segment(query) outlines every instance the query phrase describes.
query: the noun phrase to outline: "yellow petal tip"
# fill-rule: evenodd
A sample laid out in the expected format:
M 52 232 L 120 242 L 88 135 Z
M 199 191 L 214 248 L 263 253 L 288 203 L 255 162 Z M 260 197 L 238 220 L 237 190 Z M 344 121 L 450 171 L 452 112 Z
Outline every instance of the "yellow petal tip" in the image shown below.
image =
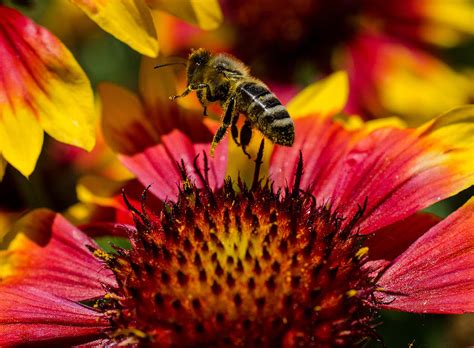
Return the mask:
M 291 100 L 287 107 L 292 117 L 297 118 L 314 114 L 318 114 L 324 117 L 338 113 L 343 109 L 348 99 L 349 87 L 348 74 L 344 71 L 338 71 L 326 78 L 316 82 L 307 87 Z

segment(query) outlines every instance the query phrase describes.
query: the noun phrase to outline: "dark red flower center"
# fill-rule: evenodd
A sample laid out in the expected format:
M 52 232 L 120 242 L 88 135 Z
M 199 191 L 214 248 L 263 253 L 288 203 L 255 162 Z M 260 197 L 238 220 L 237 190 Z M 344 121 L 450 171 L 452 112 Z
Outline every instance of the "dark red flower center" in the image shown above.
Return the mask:
M 362 267 L 366 260 L 366 248 L 361 248 L 359 239 L 352 227 L 363 211 L 343 225 L 343 218 L 324 204 L 318 204 L 314 196 L 299 189 L 297 183 L 294 188 L 275 192 L 270 185 L 254 184 L 251 189 L 240 183 L 237 190 L 228 179 L 221 190 L 213 191 L 207 186 L 202 190 L 186 179 L 176 203 L 168 204 L 157 216 L 131 207 L 137 222 L 137 231 L 131 232 L 132 250 L 120 250 L 117 256 L 95 250 L 96 255 L 102 258 L 115 273 L 118 283 L 97 305 L 109 317 L 111 325 L 110 338 L 116 342 L 139 343 L 160 347 L 185 346 L 213 347 L 230 346 L 253 347 L 305 347 L 346 346 L 362 341 L 371 334 L 372 309 L 369 300 L 374 288 L 373 282 Z M 301 163 L 297 176 L 303 172 Z

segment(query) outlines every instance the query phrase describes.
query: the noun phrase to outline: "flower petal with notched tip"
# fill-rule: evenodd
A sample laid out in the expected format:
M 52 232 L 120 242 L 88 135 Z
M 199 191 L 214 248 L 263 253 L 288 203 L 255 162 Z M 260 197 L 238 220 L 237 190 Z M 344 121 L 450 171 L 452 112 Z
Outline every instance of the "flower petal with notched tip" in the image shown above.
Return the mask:
M 34 168 L 43 142 L 43 130 L 59 141 L 90 150 L 95 144 L 93 96 L 90 84 L 85 74 L 66 47 L 49 32 L 15 10 L 0 5 L 0 55 L 2 63 L 0 67 L 0 153 L 4 159 L 26 176 L 30 175 Z

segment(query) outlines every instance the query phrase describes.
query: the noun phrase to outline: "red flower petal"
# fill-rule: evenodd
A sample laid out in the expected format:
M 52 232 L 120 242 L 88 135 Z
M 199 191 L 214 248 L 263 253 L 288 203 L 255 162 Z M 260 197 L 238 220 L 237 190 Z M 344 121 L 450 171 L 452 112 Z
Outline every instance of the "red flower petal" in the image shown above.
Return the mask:
M 417 129 L 378 128 L 372 131 L 368 128 L 357 131 L 348 131 L 329 120 L 322 120 L 317 117 L 295 120 L 296 134 L 295 144 L 290 148 L 276 146 L 271 159 L 270 172 L 277 185 L 293 184 L 298 157 L 298 151 L 302 151 L 304 163 L 304 173 L 301 183 L 302 188 L 310 187 L 318 200 L 326 200 L 346 216 L 353 216 L 358 208 L 367 199 L 367 208 L 359 224 L 362 233 L 369 233 L 402 219 L 429 205 L 452 195 L 473 184 L 474 176 L 472 172 L 472 137 L 474 133 L 474 125 L 469 118 L 473 110 L 468 107 L 455 110 Z
M 32 286 L 56 296 L 63 297 L 73 300 L 82 300 L 104 295 L 104 284 L 112 287 L 115 283 L 112 273 L 104 268 L 101 262 L 94 257 L 86 247 L 86 245 L 96 246 L 96 243 L 58 214 L 44 210 L 37 210 L 27 215 L 17 223 L 11 235 L 7 235 L 7 240 L 2 245 L 5 250 L 0 252 L 0 260 L 5 266 L 0 272 L 3 279 L 0 285 L 0 292 L 4 286 Z
M 293 186 L 300 150 L 302 154 L 304 165 L 304 172 L 301 181 L 301 188 L 311 187 L 313 191 L 318 199 L 325 199 L 330 198 L 338 182 L 338 174 L 342 169 L 345 157 L 349 151 L 353 141 L 352 135 L 339 124 L 332 122 L 329 118 L 311 117 L 307 117 L 295 120 L 295 132 L 296 136 L 294 145 L 289 148 L 279 146 L 275 146 L 271 159 L 270 168 L 270 175 L 278 188 L 287 185 Z
M 473 231 L 474 221 L 474 197 L 469 202 L 431 229 L 414 243 L 398 258 L 394 262 L 383 275 L 378 283 L 386 292 L 379 292 L 379 298 L 384 308 L 423 313 L 459 313 L 474 312 L 474 235 Z
M 194 168 L 194 159 L 199 155 L 197 163 L 203 174 L 205 174 L 204 151 L 207 155 L 207 158 L 209 170 L 208 174 L 209 184 L 213 190 L 223 185 L 227 163 L 227 141 L 222 141 L 216 149 L 214 158 L 209 156 L 210 143 L 216 127 L 207 128 L 202 124 L 198 124 L 194 131 L 201 136 L 208 134 L 207 142 L 197 142 L 179 130 L 175 130 L 161 138 L 162 143 L 148 149 L 131 157 L 121 156 L 121 160 L 128 169 L 136 175 L 142 184 L 146 186 L 151 184 L 150 190 L 154 195 L 163 200 L 176 198 L 179 185 L 182 180 L 178 167 L 183 161 L 188 174 L 193 182 L 194 180 L 199 187 L 203 187 L 202 183 Z
M 371 260 L 386 260 L 390 261 L 394 259 L 407 249 L 412 243 L 440 221 L 440 218 L 434 215 L 425 213 L 417 213 L 406 218 L 391 225 L 385 227 L 377 231 L 372 235 L 369 238 L 365 244 L 369 249 L 369 256 Z
M 0 291 L 0 346 L 4 347 L 27 343 L 60 344 L 68 346 L 92 341 L 102 336 L 100 332 L 108 326 L 108 322 L 99 313 L 78 304 L 31 286 L 15 286 L 1 286 Z

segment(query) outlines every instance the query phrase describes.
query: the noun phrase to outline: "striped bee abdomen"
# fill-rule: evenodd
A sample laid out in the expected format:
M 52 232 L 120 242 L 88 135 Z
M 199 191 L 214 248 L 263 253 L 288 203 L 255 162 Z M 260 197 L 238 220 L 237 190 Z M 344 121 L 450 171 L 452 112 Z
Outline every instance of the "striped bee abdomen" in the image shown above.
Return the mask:
M 253 123 L 257 124 L 260 117 L 269 117 L 284 118 L 289 116 L 282 104 L 270 90 L 263 85 L 252 82 L 245 82 L 240 85 L 238 89 L 238 93 L 241 100 L 239 100 L 242 107 L 241 111 L 249 117 Z
M 274 143 L 289 146 L 293 144 L 294 138 L 294 125 L 286 109 L 272 92 L 264 85 L 252 81 L 248 81 L 240 84 L 237 90 L 237 107 L 239 111 L 247 116 L 255 127 L 259 130 Z

